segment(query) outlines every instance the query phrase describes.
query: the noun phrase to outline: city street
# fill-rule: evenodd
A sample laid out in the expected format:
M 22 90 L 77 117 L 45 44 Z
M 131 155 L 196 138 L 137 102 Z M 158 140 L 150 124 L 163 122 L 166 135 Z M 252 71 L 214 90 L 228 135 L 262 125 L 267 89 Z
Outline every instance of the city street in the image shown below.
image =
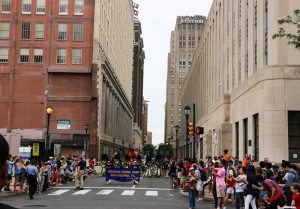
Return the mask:
M 188 198 L 180 193 L 179 190 L 170 189 L 169 181 L 165 178 L 142 178 L 141 183 L 134 188 L 132 188 L 132 183 L 124 183 L 112 181 L 110 185 L 107 185 L 104 178 L 98 176 L 94 176 L 89 178 L 85 181 L 86 186 L 84 190 L 75 190 L 74 183 L 67 184 L 59 188 L 54 188 L 41 195 L 35 195 L 34 199 L 30 200 L 28 196 L 24 194 L 5 198 L 0 202 L 19 208 L 29 208 L 70 209 L 92 209 L 96 208 L 103 209 L 145 209 L 152 208 L 175 209 L 179 209 L 188 208 Z M 197 203 L 196 208 L 204 208 L 210 209 L 213 205 L 209 202 L 204 203 Z

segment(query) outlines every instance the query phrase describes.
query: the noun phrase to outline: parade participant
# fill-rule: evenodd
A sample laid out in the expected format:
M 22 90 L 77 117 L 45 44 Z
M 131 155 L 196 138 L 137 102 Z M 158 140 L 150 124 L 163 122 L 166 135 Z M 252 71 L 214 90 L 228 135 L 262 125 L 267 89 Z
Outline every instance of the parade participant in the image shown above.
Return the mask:
M 7 162 L 9 158 L 9 147 L 7 142 L 5 138 L 0 134 L 0 192 L 4 186 L 6 182 L 8 170 L 7 166 Z M 17 209 L 15 208 L 5 204 L 0 203 L 0 208 L 3 209 Z
M 78 189 L 83 190 L 84 182 L 84 178 L 83 180 L 84 174 L 84 172 L 86 164 L 82 157 L 81 158 L 80 156 L 79 161 L 77 165 L 77 173 L 75 179 L 76 189 Z
M 189 188 L 189 207 L 190 209 L 194 209 L 195 207 L 196 190 L 196 186 L 198 177 L 196 176 L 194 167 L 191 167 L 189 171 L 190 171 L 188 178 Z
M 294 206 L 297 208 L 295 209 L 300 209 L 300 184 L 296 183 L 292 183 L 291 186 L 291 190 L 293 194 L 292 199 L 292 206 Z
M 28 177 L 29 191 L 29 195 L 30 199 L 33 199 L 33 197 L 35 194 L 37 190 L 37 176 L 38 170 L 34 164 L 34 163 L 35 162 L 31 161 L 29 166 L 27 168 L 28 175 L 27 179 Z

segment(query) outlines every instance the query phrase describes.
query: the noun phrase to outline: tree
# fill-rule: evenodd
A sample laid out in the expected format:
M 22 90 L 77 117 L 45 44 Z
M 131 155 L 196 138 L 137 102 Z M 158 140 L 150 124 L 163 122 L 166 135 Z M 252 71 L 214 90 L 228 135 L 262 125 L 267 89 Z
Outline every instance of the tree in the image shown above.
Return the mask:
M 155 156 L 155 152 L 156 148 L 154 145 L 150 144 L 146 144 L 145 146 L 144 144 L 143 150 L 144 154 L 149 154 L 151 158 Z
M 174 155 L 174 151 L 172 145 L 168 144 L 166 145 L 162 143 L 160 144 L 159 145 L 157 149 L 157 154 L 160 155 L 168 157 L 173 157 Z
M 294 34 L 291 32 L 286 32 L 288 31 L 284 28 L 283 27 L 279 28 L 278 32 L 272 36 L 273 39 L 282 38 L 286 38 L 290 41 L 288 41 L 288 45 L 293 45 L 296 49 L 300 49 L 300 9 L 296 9 L 298 10 L 294 10 L 293 15 L 294 16 L 290 16 L 290 15 L 285 18 L 278 20 L 278 24 L 281 25 L 292 25 L 296 26 L 296 29 L 298 31 Z

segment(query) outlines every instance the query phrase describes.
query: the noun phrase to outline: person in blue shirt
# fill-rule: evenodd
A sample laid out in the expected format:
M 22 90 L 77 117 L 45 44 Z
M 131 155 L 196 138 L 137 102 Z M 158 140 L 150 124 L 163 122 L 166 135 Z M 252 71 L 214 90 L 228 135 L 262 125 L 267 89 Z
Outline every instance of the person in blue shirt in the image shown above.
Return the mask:
M 6 182 L 6 188 L 5 186 L 4 191 L 6 191 L 11 192 L 10 187 L 11 181 L 12 183 L 13 168 L 14 163 L 12 159 L 12 157 L 13 156 L 9 155 L 8 166 L 8 172 Z
M 34 164 L 33 160 L 32 162 L 31 160 L 30 165 L 27 166 L 28 179 L 29 189 L 29 195 L 30 199 L 33 199 L 33 197 L 37 190 L 37 176 L 38 170 Z

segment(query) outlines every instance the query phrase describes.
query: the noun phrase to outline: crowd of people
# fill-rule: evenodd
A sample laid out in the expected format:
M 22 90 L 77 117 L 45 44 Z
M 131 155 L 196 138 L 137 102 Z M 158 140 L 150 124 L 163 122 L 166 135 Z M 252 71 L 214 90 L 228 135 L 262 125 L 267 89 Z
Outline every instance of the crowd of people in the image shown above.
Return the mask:
M 7 175 L 5 184 L 4 188 L 4 192 L 27 192 L 31 200 L 36 193 L 40 194 L 48 189 L 51 189 L 53 186 L 58 187 L 62 185 L 70 182 L 75 181 L 76 185 L 76 189 L 83 189 L 83 182 L 85 177 L 89 174 L 95 174 L 94 166 L 96 161 L 92 158 L 88 160 L 78 156 L 60 157 L 59 159 L 55 159 L 50 156 L 48 160 L 40 162 L 33 159 L 31 160 L 25 160 L 18 156 L 12 156 L 10 154 L 7 163 Z M 13 182 L 13 188 L 10 187 Z
M 228 150 L 224 150 L 224 155 L 219 157 L 207 157 L 205 161 L 193 161 L 189 159 L 184 159 L 180 158 L 176 160 L 169 160 L 165 159 L 163 163 L 163 171 L 165 175 L 170 177 L 170 181 L 173 187 L 179 187 L 184 191 L 188 192 L 189 196 L 189 205 L 190 209 L 195 208 L 196 202 L 203 202 L 204 190 L 214 197 L 214 209 L 225 209 L 230 203 L 237 209 L 243 208 L 246 209 L 252 208 L 253 209 L 261 208 L 270 209 L 277 209 L 277 207 L 291 206 L 300 209 L 300 195 L 299 172 L 296 165 L 284 160 L 280 165 L 272 163 L 267 159 L 256 163 L 254 158 L 250 158 L 247 154 L 241 162 L 235 157 L 229 155 Z

